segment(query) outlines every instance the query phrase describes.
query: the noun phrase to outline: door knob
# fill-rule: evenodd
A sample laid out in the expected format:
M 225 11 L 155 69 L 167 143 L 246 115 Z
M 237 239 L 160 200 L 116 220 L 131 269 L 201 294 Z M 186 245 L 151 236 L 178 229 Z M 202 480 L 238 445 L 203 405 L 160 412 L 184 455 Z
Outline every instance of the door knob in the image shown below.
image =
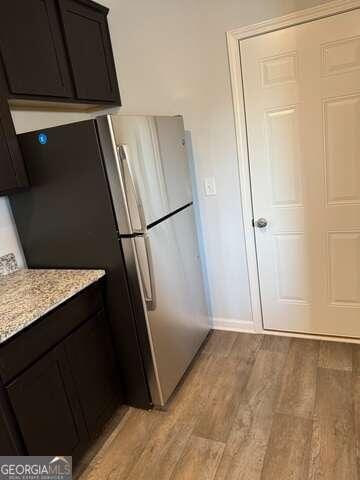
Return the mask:
M 268 224 L 267 220 L 264 218 L 259 218 L 259 219 L 255 221 L 255 226 L 258 228 L 265 228 Z

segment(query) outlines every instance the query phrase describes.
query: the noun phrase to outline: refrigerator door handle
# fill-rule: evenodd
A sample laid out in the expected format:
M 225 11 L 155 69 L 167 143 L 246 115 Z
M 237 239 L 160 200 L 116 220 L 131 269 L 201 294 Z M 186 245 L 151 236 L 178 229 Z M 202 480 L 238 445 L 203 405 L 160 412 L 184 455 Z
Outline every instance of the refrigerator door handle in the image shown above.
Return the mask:
M 148 234 L 144 234 L 144 240 L 147 260 L 149 276 L 150 285 L 150 289 L 151 299 L 147 300 L 147 305 L 149 309 L 153 311 L 156 310 L 157 301 L 156 296 L 156 291 L 154 273 L 154 268 L 152 255 L 151 248 L 150 238 Z
M 140 221 L 140 229 L 133 229 L 133 233 L 144 233 L 147 227 L 145 217 L 144 210 L 136 178 L 133 172 L 129 158 L 129 149 L 128 145 L 122 144 L 117 146 L 117 152 L 120 159 L 124 167 L 127 171 L 130 182 L 133 195 L 136 203 L 138 216 Z M 126 180 L 124 177 L 125 195 L 126 197 L 126 191 L 127 185 Z
M 151 249 L 150 238 L 148 234 L 144 234 L 144 235 L 136 237 L 132 240 L 133 250 L 136 260 L 138 274 L 140 286 L 147 309 L 151 311 L 156 310 L 156 295 L 154 273 L 153 261 Z M 144 241 L 140 245 L 138 241 Z

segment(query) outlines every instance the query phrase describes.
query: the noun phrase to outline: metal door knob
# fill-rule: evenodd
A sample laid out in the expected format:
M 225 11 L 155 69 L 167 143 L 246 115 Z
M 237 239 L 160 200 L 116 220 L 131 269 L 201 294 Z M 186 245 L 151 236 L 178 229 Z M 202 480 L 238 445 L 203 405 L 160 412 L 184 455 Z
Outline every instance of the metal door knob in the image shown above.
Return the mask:
M 264 218 L 258 218 L 260 219 L 256 220 L 255 225 L 257 228 L 265 228 L 268 224 L 267 220 Z

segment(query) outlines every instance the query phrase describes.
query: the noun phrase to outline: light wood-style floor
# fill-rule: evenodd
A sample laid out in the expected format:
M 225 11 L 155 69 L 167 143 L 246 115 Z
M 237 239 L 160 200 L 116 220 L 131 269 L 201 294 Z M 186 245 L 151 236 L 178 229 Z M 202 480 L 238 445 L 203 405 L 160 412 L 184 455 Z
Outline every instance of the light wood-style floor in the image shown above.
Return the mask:
M 96 456 L 81 475 L 81 480 L 281 480 L 359 480 L 360 398 L 360 346 L 342 343 L 328 342 L 216 331 L 211 336 L 169 405 L 167 412 L 130 409 L 114 429 Z

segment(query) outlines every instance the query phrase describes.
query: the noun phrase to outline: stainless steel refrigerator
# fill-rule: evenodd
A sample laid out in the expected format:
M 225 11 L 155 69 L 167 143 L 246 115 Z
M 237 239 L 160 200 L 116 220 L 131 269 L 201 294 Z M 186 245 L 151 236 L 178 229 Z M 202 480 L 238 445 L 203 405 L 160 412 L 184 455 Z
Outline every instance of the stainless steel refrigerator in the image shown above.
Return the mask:
M 28 265 L 35 267 L 98 267 L 107 269 L 107 305 L 122 372 L 122 376 L 128 403 L 145 408 L 153 404 L 164 407 L 210 329 L 201 269 L 183 121 L 182 117 L 111 115 L 96 119 L 24 134 L 19 137 L 31 184 L 31 190 L 12 196 L 11 204 Z

